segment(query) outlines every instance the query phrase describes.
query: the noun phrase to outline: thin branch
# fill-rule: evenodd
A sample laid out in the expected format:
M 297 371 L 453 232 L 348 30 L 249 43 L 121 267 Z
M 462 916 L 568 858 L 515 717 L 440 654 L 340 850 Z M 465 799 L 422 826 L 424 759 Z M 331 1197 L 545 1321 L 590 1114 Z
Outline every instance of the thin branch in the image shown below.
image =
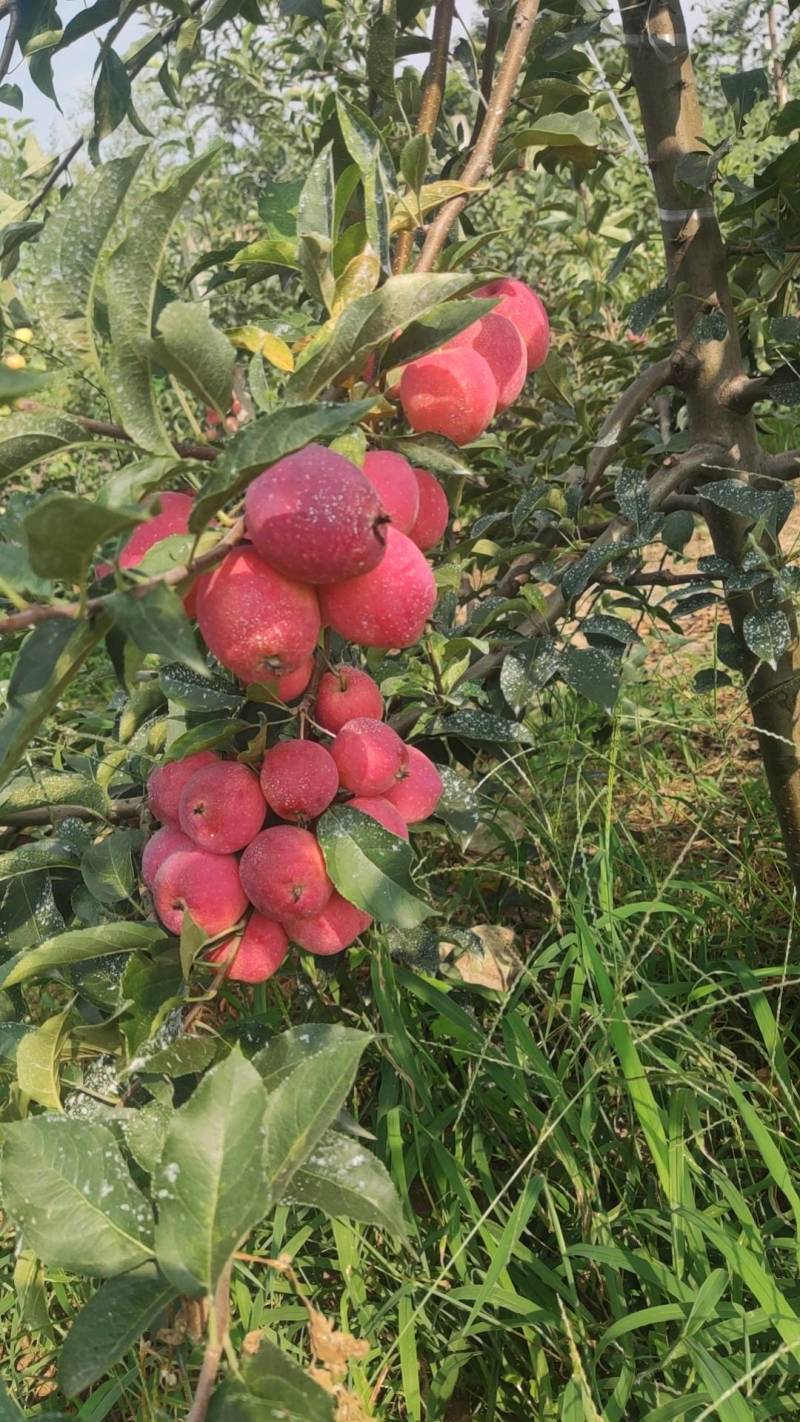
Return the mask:
M 88 418 L 74 412 L 67 411 L 68 415 L 90 433 L 121 441 L 132 442 L 132 438 L 122 426 L 110 422 Z M 218 457 L 222 450 L 213 446 L 188 443 L 178 443 L 174 447 L 179 456 L 183 458 L 211 461 Z
M 500 36 L 500 24 L 499 17 L 492 15 L 488 20 L 482 60 L 478 107 L 469 145 L 470 149 L 474 148 L 484 124 L 492 87 L 496 59 Z
M 688 584 L 705 584 L 724 581 L 721 574 L 714 575 L 696 572 L 683 573 L 667 570 L 650 572 L 646 571 L 632 573 L 624 577 L 616 578 L 612 575 L 599 574 L 593 581 L 598 586 L 623 590 L 631 586 L 654 587 L 670 587 Z
M 20 15 L 19 0 L 9 0 L 7 12 L 8 16 L 8 24 L 2 50 L 0 54 L 0 82 L 4 79 L 8 72 L 11 63 L 19 29 Z
M 421 100 L 416 129 L 416 134 L 432 137 L 435 131 L 445 89 L 451 32 L 456 0 L 437 0 L 433 28 L 430 60 L 425 73 Z M 412 251 L 414 234 L 412 229 L 399 233 L 393 266 L 393 274 L 401 274 L 407 265 Z
M 656 470 L 648 482 L 651 510 L 663 509 L 678 490 L 708 467 L 724 468 L 725 451 L 715 445 L 698 445 L 666 462 Z M 570 604 L 559 585 L 546 596 L 544 610 L 521 624 L 516 630 L 523 637 L 547 636 L 568 613 Z M 466 681 L 484 681 L 498 669 L 507 654 L 507 648 L 488 653 L 477 660 L 460 676 L 453 689 Z M 619 543 L 630 530 L 630 523 L 621 517 L 613 518 L 590 547 L 579 556 Z M 390 725 L 401 735 L 407 733 L 419 718 L 422 708 L 410 708 L 391 718 Z M 599 569 L 590 579 L 589 585 L 598 583 L 604 575 Z M 565 564 L 562 572 L 572 564 Z
M 155 587 L 162 584 L 173 587 L 181 584 L 214 566 L 224 558 L 228 551 L 240 541 L 244 533 L 244 519 L 238 519 L 214 547 L 190 562 L 144 580 L 129 589 L 135 598 L 143 597 Z M 76 620 L 85 616 L 90 617 L 106 611 L 110 600 L 117 594 L 106 594 L 89 599 L 83 604 L 77 602 L 36 605 L 0 620 L 0 635 L 17 632 L 50 620 L 59 619 Z
M 43 806 L 24 810 L 6 812 L 0 807 L 0 827 L 21 827 L 43 825 L 54 825 L 65 818 L 114 823 L 139 819 L 143 802 L 142 796 L 115 800 L 104 813 L 84 806 L 67 804 Z
M 208 1336 L 202 1365 L 191 1408 L 186 1417 L 186 1422 L 205 1422 L 222 1356 L 228 1326 L 231 1276 L 233 1263 L 232 1258 L 222 1271 L 216 1289 L 209 1319 Z
M 518 0 L 510 34 L 499 70 L 491 92 L 479 138 L 460 176 L 460 180 L 468 190 L 477 186 L 489 170 L 526 53 L 540 0 Z M 452 227 L 466 205 L 468 193 L 450 200 L 442 206 L 431 225 L 415 270 L 419 272 L 432 271 Z
M 763 454 L 762 459 L 762 472 L 765 476 L 784 481 L 788 481 L 800 477 L 800 449 L 793 449 L 774 454 Z
M 605 470 L 613 460 L 623 437 L 635 419 L 655 395 L 667 385 L 684 383 L 692 368 L 691 358 L 680 348 L 668 357 L 644 369 L 625 390 L 602 424 L 596 442 L 587 459 L 584 483 L 585 495 L 591 494 Z

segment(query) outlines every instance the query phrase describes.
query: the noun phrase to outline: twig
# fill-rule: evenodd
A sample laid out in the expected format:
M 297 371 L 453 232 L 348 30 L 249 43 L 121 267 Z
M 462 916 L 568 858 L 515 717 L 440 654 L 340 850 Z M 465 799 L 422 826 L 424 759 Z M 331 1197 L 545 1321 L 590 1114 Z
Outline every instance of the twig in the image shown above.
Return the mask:
M 493 15 L 488 20 L 482 59 L 478 107 L 469 145 L 470 149 L 474 148 L 484 124 L 492 87 L 495 64 L 500 34 L 500 22 L 498 17 Z
M 658 391 L 670 384 L 685 380 L 689 365 L 689 358 L 681 349 L 668 357 L 644 369 L 625 390 L 602 424 L 596 442 L 587 459 L 584 486 L 585 495 L 591 494 L 605 470 L 612 461 L 624 435 L 634 420 Z
M 435 131 L 445 88 L 451 31 L 456 0 L 437 0 L 432 36 L 431 57 L 425 73 L 421 100 L 416 129 L 416 134 L 432 137 Z M 405 269 L 411 254 L 414 236 L 413 229 L 399 233 L 393 266 L 393 274 L 401 274 Z
M 158 585 L 176 586 L 216 565 L 244 535 L 244 519 L 238 519 L 214 547 L 187 564 L 178 566 L 164 573 L 155 575 L 133 586 L 130 590 L 135 598 L 141 597 Z M 16 632 L 53 619 L 77 619 L 84 616 L 90 617 L 107 610 L 109 602 L 115 594 L 107 594 L 89 599 L 84 603 L 77 602 L 37 605 L 0 620 L 0 635 Z
M 113 801 L 107 811 L 99 812 L 86 806 L 66 804 L 45 806 L 15 811 L 5 811 L 0 807 L 0 827 L 19 827 L 56 824 L 61 820 L 68 818 L 87 820 L 97 820 L 108 823 L 113 823 L 138 819 L 143 802 L 142 796 Z
M 775 479 L 786 481 L 800 477 L 800 449 L 794 449 L 772 454 L 764 454 L 762 458 L 762 473 Z
M 221 1359 L 228 1326 L 230 1285 L 233 1262 L 232 1258 L 223 1269 L 218 1282 L 209 1319 L 208 1336 L 202 1365 L 191 1408 L 186 1417 L 186 1422 L 205 1422 Z
M 684 584 L 718 582 L 723 581 L 723 575 L 694 572 L 679 573 L 667 570 L 649 572 L 644 571 L 617 578 L 612 575 L 599 574 L 593 581 L 597 586 L 621 589 L 632 586 L 655 587 L 663 586 L 667 587 L 680 586 Z
M 132 438 L 120 425 L 105 421 L 92 419 L 70 411 L 66 413 L 89 432 L 112 439 L 131 442 Z M 208 461 L 215 460 L 222 451 L 210 445 L 201 445 L 190 443 L 178 443 L 174 447 L 180 457 Z
M 8 17 L 8 24 L 2 50 L 0 54 L 0 82 L 4 79 L 9 70 L 18 33 L 20 16 L 19 0 L 9 0 L 7 11 Z
M 460 180 L 467 189 L 476 187 L 490 168 L 505 117 L 511 102 L 528 46 L 533 25 L 539 6 L 539 0 L 518 0 L 517 6 L 502 61 L 490 95 L 480 136 L 460 176 Z M 443 205 L 430 227 L 415 270 L 419 272 L 432 271 L 450 230 L 467 203 L 467 193 L 453 198 Z

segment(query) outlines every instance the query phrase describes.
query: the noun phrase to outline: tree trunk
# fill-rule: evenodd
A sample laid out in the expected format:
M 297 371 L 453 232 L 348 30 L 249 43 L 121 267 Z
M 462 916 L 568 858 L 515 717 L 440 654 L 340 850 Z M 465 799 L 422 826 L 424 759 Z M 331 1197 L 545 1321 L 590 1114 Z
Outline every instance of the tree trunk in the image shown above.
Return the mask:
M 689 429 L 695 443 L 716 442 L 726 450 L 731 477 L 759 473 L 762 460 L 752 411 L 738 408 L 732 390 L 743 372 L 737 324 L 728 284 L 724 246 L 710 189 L 694 196 L 695 207 L 687 208 L 686 190 L 679 187 L 681 159 L 706 150 L 701 112 L 680 0 L 645 0 L 621 7 L 626 46 L 641 113 L 658 208 L 679 343 L 691 345 L 698 360 L 697 372 L 686 392 Z M 731 619 L 742 648 L 747 694 L 794 884 L 800 889 L 800 651 L 793 608 L 784 606 L 792 632 L 792 644 L 774 669 L 759 661 L 746 648 L 741 635 L 745 617 L 759 606 L 753 592 L 728 596 Z M 706 502 L 703 507 L 717 555 L 739 564 L 746 542 L 746 523 Z M 692 342 L 696 317 L 716 310 L 724 314 L 728 331 L 721 339 Z

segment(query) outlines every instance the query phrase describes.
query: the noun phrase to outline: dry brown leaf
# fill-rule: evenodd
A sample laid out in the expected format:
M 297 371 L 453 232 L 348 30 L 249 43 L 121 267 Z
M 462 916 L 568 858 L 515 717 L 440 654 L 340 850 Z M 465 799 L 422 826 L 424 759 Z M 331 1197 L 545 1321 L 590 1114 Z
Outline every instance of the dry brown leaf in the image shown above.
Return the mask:
M 440 944 L 440 956 L 444 959 L 451 958 L 454 971 L 467 983 L 503 992 L 508 991 L 521 974 L 524 965 L 513 947 L 515 937 L 514 930 L 500 925 L 474 925 L 472 931 L 482 944 L 482 951 L 459 951 L 455 944 L 444 942 Z

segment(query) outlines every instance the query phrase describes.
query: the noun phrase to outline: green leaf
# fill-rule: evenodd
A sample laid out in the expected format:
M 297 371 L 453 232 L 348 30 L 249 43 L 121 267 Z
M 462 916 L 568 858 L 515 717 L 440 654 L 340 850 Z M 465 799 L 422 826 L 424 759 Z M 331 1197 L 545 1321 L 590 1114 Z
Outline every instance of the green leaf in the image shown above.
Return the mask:
M 113 159 L 96 168 L 73 187 L 47 221 L 36 250 L 36 279 L 39 302 L 46 328 L 57 343 L 80 353 L 94 355 L 92 330 L 95 298 L 101 256 L 119 208 L 132 183 L 146 149 L 143 145 L 125 157 Z
M 776 490 L 762 490 L 753 488 L 742 480 L 728 479 L 711 482 L 703 487 L 702 498 L 753 523 L 761 522 L 772 532 L 776 534 L 785 522 L 794 505 L 794 491 L 786 485 Z
M 206 306 L 196 303 L 175 301 L 168 304 L 161 313 L 156 326 L 160 337 L 148 345 L 154 363 L 167 369 L 203 403 L 212 407 L 222 416 L 230 407 L 235 360 L 235 351 L 229 340 L 211 323 Z
M 113 49 L 103 47 L 98 77 L 94 93 L 94 118 L 93 141 L 94 145 L 114 131 L 126 116 L 131 99 L 131 82 L 125 65 Z
M 299 257 L 297 245 L 287 237 L 260 239 L 239 249 L 232 258 L 230 264 L 232 268 L 255 263 L 262 265 L 272 265 L 295 270 L 299 269 Z
M 0 365 L 0 402 L 9 402 L 16 399 L 26 397 L 37 393 L 51 382 L 53 378 L 53 372 L 38 372 L 29 367 L 23 370 L 12 370 Z
M 328 341 L 291 376 L 287 384 L 287 395 L 297 399 L 312 398 L 338 377 L 355 368 L 361 357 L 383 343 L 444 300 L 461 293 L 473 284 L 472 276 L 441 273 L 411 274 L 390 277 L 379 290 L 356 299 L 347 306 L 338 320 Z
M 59 1087 L 58 1064 L 61 1048 L 64 1040 L 66 1023 L 72 1008 L 68 1008 L 50 1018 L 20 1041 L 16 1056 L 18 1084 L 22 1092 L 43 1107 L 61 1112 L 61 1100 Z
M 0 785 L 4 784 L 19 762 L 26 748 L 98 642 L 103 638 L 110 624 L 107 618 L 98 617 L 91 623 L 75 625 L 70 620 L 45 622 L 35 629 L 24 642 L 13 670 L 7 691 L 7 709 L 0 723 Z
M 383 167 L 376 158 L 363 179 L 366 229 L 370 246 L 378 258 L 381 270 L 388 273 L 391 269 L 390 224 L 390 194 Z
M 212 517 L 224 504 L 244 491 L 250 481 L 266 467 L 311 442 L 326 442 L 357 423 L 373 406 L 372 400 L 352 403 L 334 404 L 313 403 L 281 408 L 274 413 L 247 425 L 234 437 L 216 462 L 213 470 L 198 494 L 190 519 L 190 530 L 200 533 Z
M 559 668 L 559 654 L 554 642 L 543 641 L 526 661 L 511 655 L 505 656 L 500 673 L 500 687 L 506 701 L 514 713 L 518 714 L 531 703 Z
M 669 285 L 665 282 L 636 300 L 631 307 L 628 318 L 628 329 L 634 334 L 643 334 L 664 307 L 669 299 L 670 293 Z
M 770 96 L 769 82 L 766 70 L 762 66 L 748 70 L 744 70 L 734 73 L 720 73 L 720 84 L 726 100 L 735 113 L 737 124 L 741 123 L 744 116 L 761 100 L 768 100 Z
M 152 1259 L 152 1221 L 149 1206 L 131 1179 L 111 1130 L 98 1123 L 64 1116 L 45 1115 L 2 1126 L 3 1153 L 0 1170 L 5 1208 L 23 1233 L 26 1242 L 48 1266 L 80 1274 L 107 1277 L 136 1268 Z
M 36 461 L 90 442 L 90 436 L 82 426 L 68 417 L 47 410 L 35 413 L 15 413 L 0 423 L 0 479 L 6 479 Z
M 209 1422 L 334 1422 L 334 1397 L 309 1377 L 307 1373 L 266 1338 L 262 1338 L 257 1352 L 243 1361 L 241 1380 L 227 1382 L 215 1392 L 208 1414 Z
M 147 344 L 150 340 L 159 275 L 171 229 L 195 182 L 216 156 L 216 147 L 170 174 L 163 185 L 130 207 L 126 235 L 108 258 L 105 275 L 111 348 L 105 385 L 117 419 L 141 448 L 156 454 L 172 453 L 171 440 L 158 406 Z
M 468 740 L 493 743 L 511 743 L 532 744 L 534 739 L 531 733 L 524 725 L 484 711 L 468 708 L 454 713 L 438 722 L 436 726 L 436 733 L 443 736 L 453 735 Z
M 200 676 L 210 676 L 206 662 L 199 648 L 193 627 L 186 614 L 181 597 L 170 587 L 161 582 L 142 596 L 137 596 L 133 591 L 116 593 L 108 600 L 107 609 L 116 624 L 144 652 L 157 655 L 166 661 L 174 662 L 176 658 Z
M 436 306 L 420 319 L 410 323 L 397 339 L 391 342 L 384 355 L 382 365 L 389 368 L 402 365 L 431 351 L 437 350 L 446 342 L 485 315 L 498 304 L 496 299 L 469 298 L 444 302 Z
M 247 721 L 229 719 L 204 722 L 181 734 L 170 745 L 164 757 L 165 762 L 180 760 L 201 750 L 214 749 L 227 744 L 241 731 L 253 729 Z
M 660 533 L 661 540 L 672 552 L 681 553 L 693 535 L 695 525 L 693 515 L 687 510 L 677 510 L 666 515 L 661 526 Z
M 116 905 L 122 900 L 131 899 L 135 887 L 136 879 L 133 862 L 134 854 L 140 851 L 145 837 L 142 831 L 129 829 L 118 829 L 88 848 L 81 861 L 81 874 L 88 890 L 100 903 Z
M 365 1036 L 360 1031 L 333 1023 L 308 1023 L 291 1028 L 276 1035 L 252 1059 L 252 1063 L 258 1072 L 268 1092 L 272 1092 L 313 1056 L 327 1055 L 327 1059 L 335 1060 L 342 1052 L 346 1055 L 350 1046 L 358 1043 Z
M 577 150 L 576 159 L 583 149 L 579 161 L 585 163 L 598 160 L 601 143 L 600 125 L 596 115 L 588 110 L 574 114 L 558 112 L 548 114 L 540 118 L 531 126 L 514 136 L 513 141 L 514 148 L 564 148 Z
M 307 290 L 330 310 L 334 299 L 335 283 L 332 265 L 335 178 L 333 164 L 333 147 L 329 142 L 319 154 L 312 165 L 299 197 L 297 227 L 299 264 Z
M 100 818 L 107 813 L 110 803 L 106 791 L 97 783 L 78 771 L 70 772 L 46 771 L 25 767 L 18 772 L 0 793 L 0 807 L 5 813 L 49 806 L 70 805 L 93 809 Z
M 34 1253 L 26 1249 L 21 1249 L 17 1255 L 13 1276 L 13 1285 L 21 1320 L 32 1330 L 50 1332 L 51 1328 L 45 1284 L 44 1269 Z M 0 1403 L 0 1419 L 2 1416 L 2 1407 Z
M 353 1085 L 359 1061 L 370 1039 L 369 1034 L 343 1028 L 322 1046 L 306 1045 L 305 1052 L 279 1083 L 269 1090 L 263 1121 L 265 1194 L 270 1207 L 284 1196 L 295 1172 L 303 1166 L 324 1134 L 334 1122 Z M 252 1067 L 260 1072 L 263 1065 L 266 1084 L 275 1070 L 268 1049 L 253 1059 Z M 296 1029 L 292 1047 L 302 1046 L 303 1029 Z
M 168 1130 L 153 1187 L 160 1206 L 155 1241 L 159 1267 L 181 1292 L 196 1295 L 213 1291 L 222 1270 L 240 1241 L 266 1212 L 270 1202 L 264 1187 L 264 1135 L 261 1127 L 267 1095 L 257 1071 L 236 1050 L 207 1074 L 188 1101 L 174 1114 Z
M 317 836 L 325 858 L 328 874 L 341 894 L 380 922 L 392 923 L 401 928 L 412 928 L 437 911 L 417 897 L 411 875 L 411 849 L 407 842 L 389 832 L 371 818 L 345 806 L 334 806 L 323 815 L 317 825 Z
M 60 867 L 76 867 L 79 861 L 79 855 L 74 846 L 54 836 L 22 844 L 16 848 L 0 854 L 0 880 L 31 874 L 35 874 L 45 869 Z
M 77 1315 L 62 1345 L 58 1361 L 59 1386 L 66 1397 L 73 1397 L 87 1388 L 111 1369 L 152 1325 L 176 1295 L 175 1288 L 164 1279 L 123 1276 L 106 1281 Z
M 620 676 L 617 664 L 607 653 L 596 647 L 580 648 L 569 646 L 561 654 L 560 671 L 563 678 L 572 689 L 609 712 L 613 709 L 619 692 Z
M 753 610 L 745 616 L 742 627 L 742 633 L 745 643 L 757 658 L 775 670 L 779 659 L 791 644 L 791 630 L 787 615 L 779 608 Z
M 205 675 L 201 676 L 181 663 L 172 662 L 160 668 L 159 684 L 166 697 L 189 710 L 208 712 L 231 710 L 238 710 L 244 699 L 241 689 L 220 675 L 211 675 L 205 667 Z
M 431 147 L 431 141 L 427 134 L 417 134 L 406 142 L 401 153 L 400 162 L 400 169 L 403 177 L 409 188 L 418 195 L 423 184 L 430 159 Z
M 131 1111 L 121 1122 L 124 1142 L 131 1156 L 143 1170 L 152 1175 L 160 1161 L 168 1127 L 173 1113 L 172 1108 L 161 1101 L 151 1100 Z
M 218 1042 L 214 1037 L 181 1036 L 166 1046 L 148 1043 L 143 1043 L 128 1068 L 130 1072 L 167 1075 L 171 1078 L 198 1073 L 210 1066 L 218 1053 Z
M 371 89 L 392 104 L 396 102 L 395 81 L 394 76 L 396 60 L 397 23 L 395 0 L 390 0 L 375 17 L 369 27 L 367 48 L 366 67 Z
M 403 1237 L 406 1233 L 400 1199 L 390 1176 L 380 1161 L 359 1142 L 336 1131 L 328 1131 L 322 1137 L 305 1163 L 294 1175 L 284 1198 L 289 1203 L 317 1208 L 329 1216 L 354 1220 Z
M 6 988 L 51 971 L 98 957 L 152 948 L 165 941 L 164 931 L 158 925 L 121 921 L 62 933 L 47 940 L 34 949 L 21 952 L 3 964 L 0 970 L 0 984 Z
M 25 1422 L 24 1414 L 14 1400 L 8 1393 L 4 1384 L 0 1380 L 0 1422 Z
M 40 499 L 25 519 L 23 524 L 31 566 L 39 576 L 76 583 L 84 581 L 94 550 L 107 539 L 134 527 L 143 520 L 143 515 L 135 510 L 112 509 L 80 496 L 54 491 Z
M 17 85 L 12 83 L 4 83 L 0 85 L 0 103 L 16 108 L 17 110 L 21 110 L 23 106 L 23 96 L 21 88 Z

